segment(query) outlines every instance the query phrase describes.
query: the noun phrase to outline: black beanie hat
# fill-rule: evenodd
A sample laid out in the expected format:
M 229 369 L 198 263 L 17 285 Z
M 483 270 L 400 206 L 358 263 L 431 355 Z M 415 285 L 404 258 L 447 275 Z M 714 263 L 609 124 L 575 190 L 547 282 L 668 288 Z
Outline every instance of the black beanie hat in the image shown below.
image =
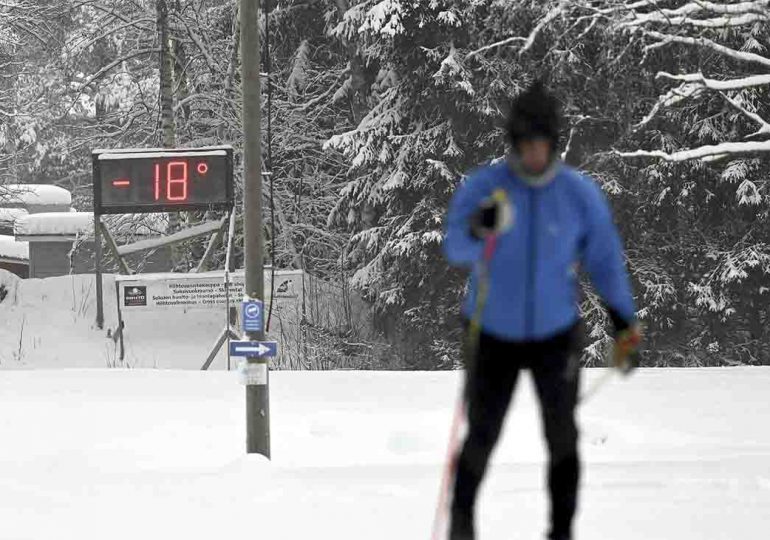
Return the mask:
M 543 137 L 550 139 L 554 151 L 558 147 L 560 120 L 559 104 L 553 95 L 546 91 L 542 82 L 538 80 L 530 85 L 526 90 L 518 95 L 513 102 L 506 125 L 509 142 L 515 147 L 517 142 L 524 139 Z

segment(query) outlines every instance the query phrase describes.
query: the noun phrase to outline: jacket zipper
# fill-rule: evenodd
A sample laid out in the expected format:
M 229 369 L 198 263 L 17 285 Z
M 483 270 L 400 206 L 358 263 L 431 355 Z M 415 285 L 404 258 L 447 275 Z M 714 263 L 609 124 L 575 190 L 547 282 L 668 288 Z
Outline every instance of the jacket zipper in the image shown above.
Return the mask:
M 537 195 L 535 189 L 529 187 L 529 225 L 528 229 L 529 235 L 529 249 L 527 282 L 525 323 L 526 333 L 525 339 L 534 339 L 533 332 L 534 328 L 535 304 L 535 280 L 536 272 L 537 240 L 535 227 L 536 223 Z

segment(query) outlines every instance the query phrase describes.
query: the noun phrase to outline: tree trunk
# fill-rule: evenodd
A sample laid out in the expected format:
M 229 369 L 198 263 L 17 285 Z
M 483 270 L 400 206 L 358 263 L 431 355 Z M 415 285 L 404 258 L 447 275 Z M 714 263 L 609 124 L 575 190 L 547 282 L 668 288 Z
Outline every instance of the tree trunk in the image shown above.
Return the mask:
M 233 94 L 232 90 L 234 86 L 234 82 L 238 65 L 240 42 L 240 23 L 239 4 L 235 3 L 234 10 L 232 28 L 232 48 L 224 84 L 224 89 L 223 98 L 220 107 L 220 118 L 225 118 L 225 110 L 229 99 L 235 102 L 236 98 Z M 225 140 L 227 123 L 222 120 L 217 129 L 217 135 L 220 140 Z
M 171 46 L 168 22 L 168 7 L 167 0 L 157 0 L 157 28 L 160 44 L 159 62 L 160 84 L 161 140 L 162 147 L 171 148 L 175 146 L 175 127 L 173 105 L 173 58 L 171 52 Z
M 183 43 L 179 39 L 174 39 L 173 44 L 174 58 L 171 63 L 175 66 L 175 79 L 178 84 L 177 90 L 179 94 L 178 98 L 180 102 L 190 95 L 190 89 L 189 80 L 187 76 L 187 59 Z M 190 128 L 188 123 L 190 119 L 190 104 L 182 105 L 182 111 L 188 132 Z M 175 7 L 177 14 L 181 13 L 181 9 L 180 0 L 176 0 Z

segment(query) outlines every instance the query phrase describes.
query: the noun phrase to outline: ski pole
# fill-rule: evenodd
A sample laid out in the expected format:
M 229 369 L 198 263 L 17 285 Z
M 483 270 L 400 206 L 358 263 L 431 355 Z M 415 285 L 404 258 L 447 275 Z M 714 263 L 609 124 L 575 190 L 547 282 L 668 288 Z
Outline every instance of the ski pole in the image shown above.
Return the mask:
M 451 480 L 454 476 L 457 464 L 459 444 L 459 435 L 465 411 L 465 397 L 464 387 L 462 386 L 457 400 L 451 426 L 445 466 L 440 486 L 440 492 L 432 528 L 432 540 L 438 540 L 445 526 Z M 481 321 L 488 296 L 489 288 L 489 264 L 494 255 L 497 245 L 497 234 L 488 236 L 485 242 L 482 257 L 478 270 L 478 288 L 475 309 L 469 324 L 465 350 L 466 362 L 466 370 L 470 370 L 477 356 L 481 330 Z M 507 203 L 507 196 L 504 190 L 499 189 L 492 195 L 498 202 Z
M 587 390 L 583 392 L 579 399 L 579 404 L 584 404 L 592 398 L 600 389 L 606 385 L 613 376 L 616 368 L 608 368 L 606 372 L 601 375 Z
M 450 488 L 450 482 L 453 476 L 456 465 L 458 441 L 463 416 L 464 402 L 461 395 L 457 400 L 450 430 L 450 435 L 445 462 L 445 467 L 442 476 L 439 498 L 434 518 L 431 538 L 434 540 L 439 540 L 443 528 L 446 520 L 446 510 L 448 506 L 448 500 Z
M 465 396 L 464 386 L 461 386 L 460 392 L 457 398 L 451 426 L 444 469 L 441 480 L 439 497 L 433 523 L 431 540 L 439 540 L 442 533 L 445 528 L 449 494 L 451 488 L 450 484 L 455 475 L 457 463 L 459 446 L 459 438 L 465 411 Z M 497 243 L 496 236 L 487 237 L 485 244 L 482 261 L 479 268 L 479 285 L 474 314 L 469 323 L 466 347 L 466 371 L 471 369 L 478 351 L 481 329 L 481 319 L 488 294 L 488 265 L 494 253 Z
M 628 359 L 627 365 L 621 368 L 612 367 L 613 364 L 612 359 L 615 353 L 611 350 L 608 356 L 607 362 L 608 366 L 607 371 L 600 376 L 587 390 L 583 392 L 579 399 L 578 403 L 584 404 L 588 401 L 611 380 L 617 371 L 620 371 L 624 376 L 628 376 L 633 370 L 639 366 L 639 359 L 637 354 L 632 354 Z

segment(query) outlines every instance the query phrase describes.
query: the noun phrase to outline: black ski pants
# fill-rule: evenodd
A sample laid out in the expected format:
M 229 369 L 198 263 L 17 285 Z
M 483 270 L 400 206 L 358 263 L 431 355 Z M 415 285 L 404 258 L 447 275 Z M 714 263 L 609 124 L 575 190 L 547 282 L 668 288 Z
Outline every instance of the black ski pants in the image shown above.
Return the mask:
M 571 527 L 576 508 L 580 468 L 577 444 L 578 434 L 575 419 L 579 382 L 578 349 L 580 326 L 542 342 L 509 342 L 481 333 L 476 358 L 468 366 L 465 386 L 468 426 L 468 432 L 457 463 L 452 511 L 453 523 L 472 523 L 477 492 L 485 473 L 490 455 L 497 441 L 521 370 L 531 369 L 540 406 L 546 441 L 549 452 L 548 483 L 551 505 L 551 538 L 571 538 Z

